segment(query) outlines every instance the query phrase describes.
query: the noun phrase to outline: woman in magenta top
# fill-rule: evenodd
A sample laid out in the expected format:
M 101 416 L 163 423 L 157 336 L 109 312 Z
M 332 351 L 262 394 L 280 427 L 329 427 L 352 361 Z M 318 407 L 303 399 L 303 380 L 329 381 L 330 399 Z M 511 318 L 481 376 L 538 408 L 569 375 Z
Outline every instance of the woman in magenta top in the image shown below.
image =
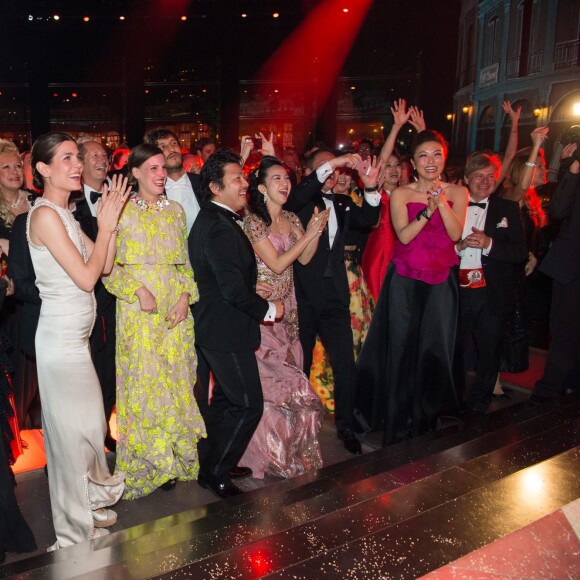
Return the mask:
M 460 186 L 444 183 L 439 180 L 445 164 L 447 145 L 442 136 L 432 131 L 422 131 L 416 137 L 412 150 L 412 161 L 418 175 L 417 181 L 395 189 L 390 200 L 391 217 L 397 239 L 391 264 L 388 269 L 368 335 L 357 363 L 357 405 L 374 429 L 384 429 L 383 445 L 387 445 L 435 429 L 441 416 L 457 416 L 460 411 L 453 380 L 452 363 L 457 320 L 458 288 L 452 268 L 458 261 L 453 245 L 462 235 L 468 198 L 467 190 Z

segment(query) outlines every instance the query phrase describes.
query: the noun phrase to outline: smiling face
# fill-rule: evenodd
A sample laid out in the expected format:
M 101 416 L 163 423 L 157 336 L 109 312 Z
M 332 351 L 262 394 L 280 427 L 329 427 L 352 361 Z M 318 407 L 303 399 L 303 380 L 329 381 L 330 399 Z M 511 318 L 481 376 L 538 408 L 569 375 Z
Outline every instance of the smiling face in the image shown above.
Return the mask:
M 278 165 L 274 165 L 268 169 L 266 174 L 265 183 L 258 186 L 260 193 L 265 194 L 267 199 L 266 201 L 275 205 L 281 206 L 285 204 L 291 191 L 291 182 L 285 167 Z
M 139 185 L 139 195 L 144 199 L 148 201 L 155 201 L 159 195 L 164 193 L 165 184 L 167 176 L 167 171 L 165 167 L 165 159 L 164 155 L 158 154 L 149 158 L 138 167 L 132 168 L 132 173 Z
M 85 183 L 97 191 L 99 191 L 107 176 L 108 164 L 108 157 L 104 148 L 99 143 L 90 141 L 83 144 L 85 152 L 83 157 L 84 163 L 83 179 Z
M 23 167 L 20 157 L 17 152 L 7 152 L 0 154 L 0 189 L 10 192 L 17 192 L 22 187 L 24 178 Z
M 445 164 L 445 153 L 443 145 L 437 141 L 428 141 L 417 147 L 413 157 L 413 161 L 419 177 L 429 180 L 436 180 L 443 171 Z
M 465 182 L 468 186 L 471 196 L 475 202 L 479 202 L 485 199 L 491 195 L 495 189 L 498 176 L 498 169 L 493 165 L 487 166 L 489 167 L 474 170 L 471 174 L 465 176 Z
M 247 203 L 246 195 L 248 187 L 248 183 L 240 165 L 236 163 L 227 163 L 224 167 L 223 188 L 216 182 L 211 182 L 209 187 L 213 195 L 213 200 L 226 206 L 236 213 L 245 207 Z
M 394 190 L 398 185 L 402 175 L 402 169 L 401 164 L 398 158 L 393 155 L 391 155 L 384 166 L 382 170 L 384 177 L 383 188 L 384 188 L 390 191 Z
M 349 195 L 351 190 L 352 178 L 352 173 L 349 169 L 341 168 L 339 171 L 337 182 L 333 189 L 334 193 L 343 194 Z
M 170 172 L 182 170 L 183 164 L 183 157 L 181 152 L 181 148 L 177 140 L 174 137 L 170 136 L 169 137 L 161 138 L 157 140 L 156 144 L 162 151 L 165 158 L 165 165 L 169 173 Z
M 81 190 L 81 177 L 83 170 L 83 161 L 75 141 L 62 141 L 55 149 L 54 155 L 50 163 L 37 162 L 36 168 L 44 178 L 45 185 L 45 189 L 51 188 L 51 189 L 71 192 Z

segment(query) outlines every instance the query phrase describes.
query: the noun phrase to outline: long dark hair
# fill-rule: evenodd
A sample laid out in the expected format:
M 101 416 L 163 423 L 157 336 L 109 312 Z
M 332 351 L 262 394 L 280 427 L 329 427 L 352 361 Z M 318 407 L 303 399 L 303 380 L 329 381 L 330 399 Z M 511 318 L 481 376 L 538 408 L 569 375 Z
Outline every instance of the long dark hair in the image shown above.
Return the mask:
M 63 132 L 50 132 L 42 135 L 37 138 L 33 145 L 31 153 L 31 163 L 33 175 L 33 186 L 40 190 L 44 190 L 44 178 L 39 172 L 36 167 L 37 163 L 42 162 L 48 165 L 53 161 L 57 148 L 61 143 L 70 141 L 76 144 L 75 140 L 70 134 Z
M 248 192 L 248 203 L 250 210 L 263 220 L 269 227 L 272 222 L 265 201 L 264 196 L 258 189 L 258 185 L 265 185 L 267 174 L 270 168 L 277 166 L 283 167 L 286 170 L 282 161 L 272 156 L 264 156 L 261 161 L 257 169 L 250 174 L 250 178 Z

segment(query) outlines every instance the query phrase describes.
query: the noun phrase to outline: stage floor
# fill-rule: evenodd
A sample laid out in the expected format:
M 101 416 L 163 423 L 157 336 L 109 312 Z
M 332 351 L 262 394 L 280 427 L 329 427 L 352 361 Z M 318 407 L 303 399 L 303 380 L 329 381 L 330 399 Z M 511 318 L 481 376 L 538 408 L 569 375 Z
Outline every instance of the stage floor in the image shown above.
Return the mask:
M 336 438 L 331 417 L 327 417 L 321 436 L 325 465 L 321 470 L 288 481 L 248 479 L 240 483 L 248 493 L 223 502 L 193 482 L 180 483 L 170 492 L 159 490 L 137 502 L 121 501 L 116 507 L 120 518 L 108 537 L 49 554 L 42 551 L 54 541 L 46 478 L 42 469 L 18 475 L 17 497 L 41 549 L 33 555 L 10 555 L 0 574 L 29 578 L 207 578 L 352 578 L 357 579 L 416 578 L 427 574 L 435 578 L 580 578 L 580 501 L 580 395 L 571 395 L 543 405 L 531 405 L 528 391 L 514 389 L 510 401 L 495 401 L 488 414 L 416 439 L 382 449 L 374 445 L 380 436 L 369 437 L 362 456 L 351 457 Z

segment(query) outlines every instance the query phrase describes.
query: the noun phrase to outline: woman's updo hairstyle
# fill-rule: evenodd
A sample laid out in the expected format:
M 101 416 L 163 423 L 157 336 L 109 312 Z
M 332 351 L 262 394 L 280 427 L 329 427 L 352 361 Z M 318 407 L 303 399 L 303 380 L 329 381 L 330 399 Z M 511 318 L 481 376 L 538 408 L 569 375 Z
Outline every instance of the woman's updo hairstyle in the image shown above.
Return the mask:
M 31 164 L 33 176 L 33 184 L 36 189 L 40 190 L 44 190 L 44 179 L 38 170 L 36 166 L 39 162 L 49 165 L 52 163 L 58 147 L 61 143 L 69 141 L 76 144 L 75 139 L 67 133 L 61 132 L 51 132 L 44 134 L 37 138 L 33 145 L 31 153 Z
M 132 149 L 127 162 L 127 169 L 128 183 L 134 192 L 137 191 L 137 181 L 132 172 L 132 168 L 138 168 L 150 158 L 157 155 L 163 155 L 162 151 L 159 147 L 147 143 L 143 143 Z
M 443 152 L 445 157 L 447 157 L 448 149 L 449 149 L 448 144 L 444 137 L 439 132 L 431 130 L 425 130 L 416 134 L 412 141 L 411 150 L 411 157 L 414 158 L 416 150 L 425 143 L 430 142 L 437 142 L 441 144 L 443 148 Z
M 273 156 L 263 156 L 257 169 L 253 170 L 250 174 L 248 193 L 248 204 L 251 211 L 257 215 L 270 227 L 272 221 L 265 203 L 264 194 L 258 190 L 258 185 L 265 185 L 266 179 L 269 169 L 275 166 L 279 166 L 285 169 L 283 162 Z

